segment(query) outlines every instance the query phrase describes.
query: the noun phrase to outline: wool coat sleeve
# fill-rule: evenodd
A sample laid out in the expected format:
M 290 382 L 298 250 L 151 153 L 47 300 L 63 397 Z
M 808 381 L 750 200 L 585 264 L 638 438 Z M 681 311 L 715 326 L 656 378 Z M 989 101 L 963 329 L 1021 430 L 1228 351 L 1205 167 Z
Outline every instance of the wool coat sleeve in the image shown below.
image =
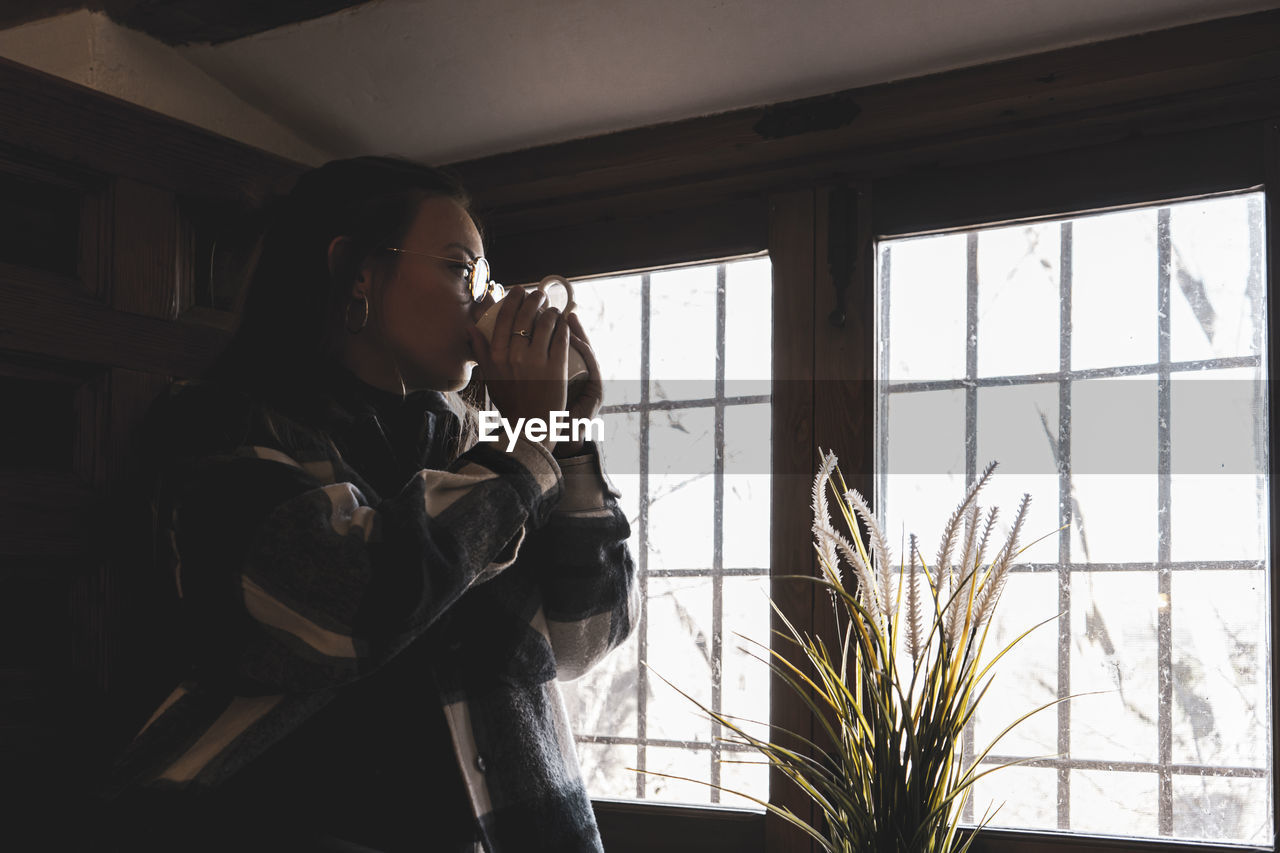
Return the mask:
M 510 454 L 491 446 L 473 447 L 445 470 L 419 470 L 399 492 L 374 506 L 338 466 L 300 462 L 277 447 L 241 446 L 228 454 L 183 460 L 171 470 L 169 488 L 177 583 L 196 628 L 197 656 L 207 674 L 217 674 L 241 695 L 307 691 L 343 685 L 377 668 L 423 632 L 473 585 L 513 562 L 527 527 L 541 524 L 560 498 L 563 483 L 557 463 L 541 446 L 521 440 Z
M 631 527 L 617 503 L 618 493 L 604 473 L 597 444 L 588 443 L 583 454 L 559 460 L 564 482 L 563 496 L 543 527 L 531 533 L 525 547 L 526 558 L 539 564 L 543 611 L 547 634 L 554 650 L 558 680 L 567 681 L 583 676 L 606 654 L 626 640 L 634 628 L 640 610 L 635 564 L 627 544 Z

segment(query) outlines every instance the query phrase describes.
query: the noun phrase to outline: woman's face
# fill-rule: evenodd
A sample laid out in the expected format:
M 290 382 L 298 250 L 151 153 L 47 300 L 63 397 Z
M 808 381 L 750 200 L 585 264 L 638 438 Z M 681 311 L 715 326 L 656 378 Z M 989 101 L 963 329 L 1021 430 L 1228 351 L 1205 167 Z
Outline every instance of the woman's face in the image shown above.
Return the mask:
M 457 260 L 456 264 L 415 254 L 390 253 L 364 268 L 362 277 L 353 286 L 353 296 L 365 295 L 369 303 L 369 319 L 363 331 L 347 337 L 347 363 L 367 383 L 399 393 L 401 376 L 407 390 L 455 391 L 467 385 L 475 363 L 467 330 L 492 299 L 478 306 L 470 294 L 465 263 L 483 255 L 483 244 L 471 216 L 455 201 L 441 197 L 424 199 L 410 228 L 396 248 Z M 352 328 L 359 321 L 360 307 L 357 302 L 347 314 Z

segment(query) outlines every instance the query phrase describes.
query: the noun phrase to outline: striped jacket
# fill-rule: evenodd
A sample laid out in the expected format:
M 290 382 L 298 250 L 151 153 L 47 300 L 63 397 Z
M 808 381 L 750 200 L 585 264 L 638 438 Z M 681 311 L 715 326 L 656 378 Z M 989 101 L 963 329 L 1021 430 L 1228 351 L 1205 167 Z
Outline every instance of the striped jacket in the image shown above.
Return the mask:
M 577 678 L 630 634 L 638 612 L 634 564 L 626 546 L 630 530 L 592 444 L 583 455 L 559 460 L 522 438 L 509 454 L 495 444 L 478 444 L 446 465 L 445 437 L 456 437 L 459 422 L 438 392 L 411 394 L 409 416 L 420 427 L 409 451 L 393 447 L 375 409 L 362 402 L 353 377 L 339 381 L 321 430 L 285 427 L 234 395 L 198 387 L 171 395 L 157 433 L 163 465 L 156 505 L 193 642 L 191 674 L 159 706 L 116 765 L 115 789 L 215 791 L 326 706 L 393 661 L 409 646 L 428 649 L 420 686 L 440 702 L 483 845 L 491 852 L 600 850 L 557 680 Z M 393 495 L 379 496 L 371 482 L 388 483 L 397 463 L 416 469 Z

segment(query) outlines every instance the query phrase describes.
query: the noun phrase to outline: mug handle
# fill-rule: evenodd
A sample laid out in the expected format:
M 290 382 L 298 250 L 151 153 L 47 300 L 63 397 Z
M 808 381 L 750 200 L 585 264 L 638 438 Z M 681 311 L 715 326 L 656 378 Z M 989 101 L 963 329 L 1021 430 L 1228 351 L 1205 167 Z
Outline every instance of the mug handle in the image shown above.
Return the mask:
M 566 314 L 572 311 L 576 308 L 576 304 L 574 300 L 574 293 L 572 284 L 563 276 L 555 275 L 548 275 L 541 280 L 536 287 L 537 290 L 541 291 L 545 294 L 549 286 L 558 285 L 564 286 L 567 296 L 567 302 L 561 312 Z

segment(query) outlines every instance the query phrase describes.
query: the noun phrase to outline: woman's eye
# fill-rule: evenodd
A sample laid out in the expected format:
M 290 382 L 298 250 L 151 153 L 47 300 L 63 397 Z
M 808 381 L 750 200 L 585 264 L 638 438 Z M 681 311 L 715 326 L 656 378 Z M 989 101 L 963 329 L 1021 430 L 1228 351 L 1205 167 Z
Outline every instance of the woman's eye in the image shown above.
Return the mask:
M 465 263 L 458 262 L 447 264 L 447 266 L 460 278 L 465 278 L 469 273 L 468 267 Z

